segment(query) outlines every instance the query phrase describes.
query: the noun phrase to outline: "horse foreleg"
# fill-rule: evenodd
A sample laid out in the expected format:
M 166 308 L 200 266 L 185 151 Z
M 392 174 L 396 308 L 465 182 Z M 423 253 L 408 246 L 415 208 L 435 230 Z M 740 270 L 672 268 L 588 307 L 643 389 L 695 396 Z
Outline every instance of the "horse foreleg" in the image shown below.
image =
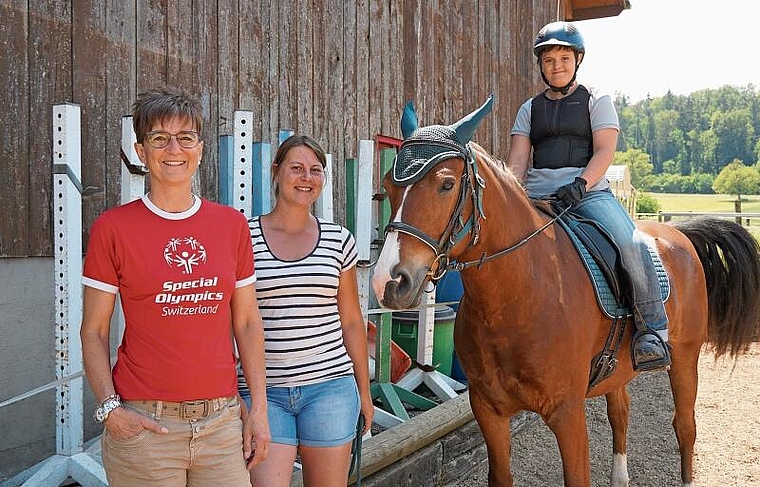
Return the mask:
M 555 436 L 559 446 L 563 467 L 565 487 L 590 487 L 590 472 L 588 434 L 586 426 L 585 405 L 583 398 L 568 402 L 559 406 L 554 412 L 543 418 Z
M 675 409 L 673 424 L 679 446 L 681 462 L 681 479 L 685 487 L 693 486 L 693 455 L 696 436 L 695 405 L 697 393 L 699 348 L 694 351 L 689 351 L 685 345 L 682 349 L 673 349 L 673 362 L 669 374 Z
M 630 396 L 625 385 L 618 389 L 610 393 L 606 394 L 607 408 L 607 416 L 612 429 L 613 447 L 613 459 L 612 470 L 610 476 L 610 483 L 611 487 L 629 487 L 629 476 L 627 464 L 627 430 L 629 422 L 630 402 Z
M 497 412 L 485 401 L 481 399 L 471 390 L 470 400 L 473 412 L 486 443 L 489 465 L 489 471 L 488 478 L 490 487 L 513 487 L 513 479 L 510 467 L 511 442 L 510 421 L 511 414 L 505 415 Z

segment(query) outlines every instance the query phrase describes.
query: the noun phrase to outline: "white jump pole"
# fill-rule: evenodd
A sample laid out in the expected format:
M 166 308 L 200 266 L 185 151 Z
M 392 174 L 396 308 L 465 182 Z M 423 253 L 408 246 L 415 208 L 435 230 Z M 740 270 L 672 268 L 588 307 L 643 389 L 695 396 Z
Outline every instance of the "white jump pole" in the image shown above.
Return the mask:
M 324 186 L 322 193 L 315 204 L 315 212 L 317 216 L 328 221 L 334 222 L 333 180 L 333 161 L 332 154 L 326 154 L 326 162 Z
M 374 152 L 374 142 L 370 140 L 361 140 L 359 143 L 357 163 L 358 182 L 356 192 L 356 202 L 355 206 L 356 222 L 355 236 L 359 263 L 369 264 L 371 257 L 371 235 L 373 223 L 372 214 L 373 182 Z M 371 268 L 362 266 L 357 268 L 357 275 L 360 303 L 365 322 L 368 320 Z
M 55 342 L 56 376 L 58 380 L 81 373 L 83 369 L 81 342 L 79 336 L 82 317 L 82 255 L 81 144 L 80 107 L 74 103 L 53 106 L 53 180 L 55 287 Z M 56 386 L 56 454 L 31 469 L 34 473 L 21 485 L 28 487 L 59 485 L 70 477 L 85 487 L 107 486 L 105 472 L 97 459 L 83 451 L 83 380 L 81 376 Z
M 122 205 L 140 198 L 145 194 L 145 176 L 149 171 L 139 158 L 134 146 L 137 140 L 133 127 L 133 116 L 122 116 L 121 137 L 121 146 L 120 155 L 123 163 L 121 167 L 121 194 L 120 201 Z M 125 321 L 121 304 L 121 300 L 117 298 L 116 303 L 117 325 L 117 343 L 120 343 L 125 329 Z
M 145 194 L 145 176 L 149 170 L 140 160 L 135 150 L 136 136 L 133 129 L 133 116 L 122 116 L 121 137 L 121 156 L 123 164 L 121 168 L 121 205 L 140 198 Z
M 253 195 L 252 184 L 253 162 L 253 111 L 236 110 L 234 114 L 233 176 L 232 201 L 232 206 L 249 218 L 253 216 Z

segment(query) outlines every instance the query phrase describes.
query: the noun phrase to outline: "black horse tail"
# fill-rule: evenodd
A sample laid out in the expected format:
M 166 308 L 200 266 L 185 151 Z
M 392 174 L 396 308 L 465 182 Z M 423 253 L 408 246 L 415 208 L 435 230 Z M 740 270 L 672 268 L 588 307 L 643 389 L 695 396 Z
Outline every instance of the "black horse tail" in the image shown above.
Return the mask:
M 732 358 L 747 351 L 751 343 L 760 337 L 760 248 L 754 237 L 742 226 L 731 221 L 712 218 L 700 218 L 676 222 L 672 225 L 686 235 L 694 246 L 704 269 L 708 294 L 709 319 L 708 326 L 708 340 L 715 348 L 716 358 L 728 353 Z

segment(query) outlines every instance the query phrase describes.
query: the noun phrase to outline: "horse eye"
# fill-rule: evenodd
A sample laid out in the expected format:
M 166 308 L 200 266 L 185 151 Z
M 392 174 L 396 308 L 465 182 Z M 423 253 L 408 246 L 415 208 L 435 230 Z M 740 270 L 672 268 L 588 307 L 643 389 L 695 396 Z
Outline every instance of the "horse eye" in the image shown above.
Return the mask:
M 449 180 L 446 181 L 445 180 L 441 186 L 441 191 L 444 192 L 451 191 L 454 187 L 454 182 Z

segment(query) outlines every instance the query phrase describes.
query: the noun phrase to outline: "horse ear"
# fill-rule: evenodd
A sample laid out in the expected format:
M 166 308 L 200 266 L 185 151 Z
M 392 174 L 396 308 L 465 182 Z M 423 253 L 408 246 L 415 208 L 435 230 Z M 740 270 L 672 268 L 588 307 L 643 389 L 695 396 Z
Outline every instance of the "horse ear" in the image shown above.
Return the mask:
M 493 103 L 493 94 L 491 94 L 481 107 L 480 107 L 454 124 L 449 127 L 454 130 L 459 141 L 464 144 L 468 143 L 474 134 L 476 129 L 483 117 L 491 111 Z
M 404 139 L 408 138 L 418 127 L 418 121 L 416 111 L 415 112 L 413 101 L 409 101 L 405 106 L 402 113 L 401 124 L 401 131 Z

